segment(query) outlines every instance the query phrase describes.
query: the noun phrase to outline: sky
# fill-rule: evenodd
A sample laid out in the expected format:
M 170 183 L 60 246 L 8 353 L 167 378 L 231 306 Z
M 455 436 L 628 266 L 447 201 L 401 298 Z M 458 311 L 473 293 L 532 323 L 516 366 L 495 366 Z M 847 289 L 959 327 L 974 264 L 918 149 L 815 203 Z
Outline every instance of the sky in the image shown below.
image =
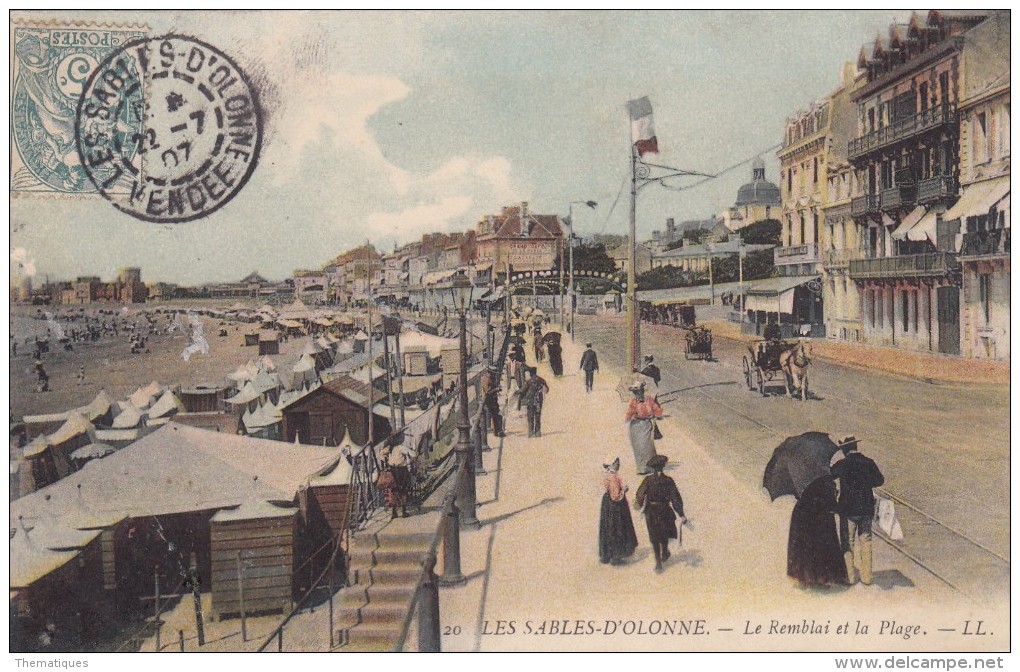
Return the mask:
M 761 153 L 769 180 L 779 183 L 776 147 L 787 118 L 838 88 L 841 63 L 855 60 L 861 47 L 910 13 L 886 11 L 694 12 L 376 12 L 370 13 L 150 12 L 81 12 L 86 20 L 144 23 L 153 35 L 174 32 L 195 36 L 226 52 L 255 82 L 267 119 L 262 155 L 250 180 L 229 204 L 201 220 L 173 225 L 145 223 L 120 212 L 99 197 L 70 200 L 11 198 L 11 272 L 33 272 L 56 279 L 90 274 L 112 279 L 121 266 L 141 266 L 144 280 L 192 284 L 238 280 L 254 270 L 276 281 L 301 268 L 318 268 L 339 253 L 368 240 L 385 252 L 429 232 L 467 230 L 484 216 L 526 200 L 533 213 L 568 215 L 570 201 L 597 200 L 598 208 L 576 210 L 577 234 L 627 233 L 630 128 L 624 103 L 646 94 L 652 103 L 660 152 L 655 163 L 712 174 L 744 160 L 744 165 L 687 191 L 672 191 L 653 184 L 641 190 L 637 203 L 638 239 L 646 239 L 670 217 L 680 220 L 709 218 L 733 204 L 738 187 L 751 178 L 750 160 Z

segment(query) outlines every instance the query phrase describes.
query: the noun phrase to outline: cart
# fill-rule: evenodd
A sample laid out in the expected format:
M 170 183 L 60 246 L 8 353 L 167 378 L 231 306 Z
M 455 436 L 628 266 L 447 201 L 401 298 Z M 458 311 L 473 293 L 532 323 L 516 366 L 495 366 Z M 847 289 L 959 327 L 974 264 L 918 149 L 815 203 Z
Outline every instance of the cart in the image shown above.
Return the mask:
M 747 388 L 752 391 L 757 390 L 762 396 L 766 395 L 767 388 L 781 385 L 789 397 L 793 383 L 788 372 L 784 369 L 780 361 L 783 353 L 797 348 L 799 344 L 777 339 L 770 339 L 757 341 L 748 345 L 748 352 L 743 358 L 743 371 Z M 805 369 L 799 391 L 802 400 L 806 400 L 808 393 L 808 377 Z
M 703 327 L 692 326 L 684 329 L 685 333 L 685 359 L 693 359 L 712 360 L 712 334 L 710 329 Z

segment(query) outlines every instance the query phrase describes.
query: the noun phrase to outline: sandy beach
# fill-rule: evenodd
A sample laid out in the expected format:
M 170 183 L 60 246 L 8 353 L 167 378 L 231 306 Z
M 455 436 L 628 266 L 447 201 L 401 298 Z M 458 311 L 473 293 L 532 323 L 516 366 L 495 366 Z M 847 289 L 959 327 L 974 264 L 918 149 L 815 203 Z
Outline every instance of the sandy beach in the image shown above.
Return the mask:
M 105 335 L 98 341 L 73 343 L 73 350 L 67 351 L 53 340 L 42 359 L 50 384 L 50 391 L 37 394 L 32 347 L 23 343 L 23 338 L 34 330 L 45 334 L 46 321 L 33 319 L 38 307 L 24 306 L 11 309 L 12 329 L 18 344 L 17 355 L 11 358 L 10 387 L 10 413 L 16 420 L 27 414 L 60 412 L 86 404 L 103 388 L 116 400 L 122 400 L 138 388 L 154 380 L 162 385 L 188 387 L 203 383 L 221 382 L 240 365 L 258 356 L 257 347 L 244 347 L 244 334 L 254 329 L 256 325 L 200 316 L 209 346 L 208 354 L 193 354 L 187 362 L 181 354 L 191 341 L 190 332 L 157 335 L 147 338 L 147 352 L 132 354 L 128 334 L 122 330 L 119 336 Z M 280 369 L 293 365 L 309 338 L 301 336 L 280 343 L 280 355 L 271 356 Z M 127 319 L 120 311 L 121 306 L 103 305 L 103 310 L 117 310 L 121 320 L 142 321 L 138 307 L 130 306 Z M 209 302 L 201 308 L 225 308 L 230 304 Z M 79 384 L 77 378 L 82 365 L 86 375 L 85 384 Z M 87 308 L 85 314 L 96 317 L 100 308 Z M 165 326 L 169 319 L 159 314 L 158 325 Z M 147 305 L 145 311 L 154 311 L 161 306 Z M 227 337 L 218 336 L 219 329 L 227 329 Z M 58 316 L 68 310 L 52 311 Z M 190 327 L 187 317 L 182 317 L 183 322 Z M 67 330 L 67 322 L 57 320 Z

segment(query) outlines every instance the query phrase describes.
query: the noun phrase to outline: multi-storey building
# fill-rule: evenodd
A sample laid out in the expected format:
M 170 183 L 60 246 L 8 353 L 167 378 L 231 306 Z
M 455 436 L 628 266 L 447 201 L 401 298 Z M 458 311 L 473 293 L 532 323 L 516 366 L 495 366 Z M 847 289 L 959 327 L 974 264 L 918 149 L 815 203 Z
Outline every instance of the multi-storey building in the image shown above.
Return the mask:
M 943 217 L 951 231 L 960 230 L 958 250 L 962 274 L 961 319 L 961 352 L 968 357 L 1010 360 L 1010 38 L 1009 11 L 999 11 L 964 35 L 963 84 L 959 103 L 960 125 L 960 181 L 963 192 L 960 199 Z
M 848 157 L 857 172 L 860 192 L 851 202 L 851 215 L 864 232 L 864 257 L 849 261 L 849 274 L 861 292 L 863 339 L 871 343 L 956 354 L 960 351 L 958 267 L 952 238 L 940 217 L 956 200 L 959 189 L 959 139 L 958 108 L 965 33 L 987 18 L 988 11 L 932 11 L 923 19 L 915 13 L 907 25 L 892 24 L 886 38 L 879 37 L 870 48 L 861 50 L 857 64 L 866 78 L 850 97 L 857 106 L 857 136 L 848 144 Z
M 827 136 L 823 155 L 825 182 L 821 184 L 821 193 L 811 197 L 820 200 L 820 225 L 817 231 L 822 273 L 822 301 L 824 308 L 825 333 L 830 338 L 855 342 L 861 340 L 860 298 L 856 283 L 851 280 L 848 273 L 850 260 L 861 258 L 862 230 L 851 216 L 851 199 L 856 183 L 856 175 L 847 159 L 847 142 L 856 134 L 856 112 L 849 95 L 863 79 L 854 63 L 847 62 L 840 71 L 840 87 L 828 97 Z M 789 239 L 785 229 L 788 223 L 784 217 L 784 236 Z
M 558 215 L 536 215 L 529 212 L 527 202 L 516 206 L 504 207 L 501 214 L 484 216 L 476 225 L 477 261 L 492 263 L 498 273 L 504 273 L 507 263 L 516 271 L 538 271 L 551 269 L 562 251 L 563 235 L 563 225 Z

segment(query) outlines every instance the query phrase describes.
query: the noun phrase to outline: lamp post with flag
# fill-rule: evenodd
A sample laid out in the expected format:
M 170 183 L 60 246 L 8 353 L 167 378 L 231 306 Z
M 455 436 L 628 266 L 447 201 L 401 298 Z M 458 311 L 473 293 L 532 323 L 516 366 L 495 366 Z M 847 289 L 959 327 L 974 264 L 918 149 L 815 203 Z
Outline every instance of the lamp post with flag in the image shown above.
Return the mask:
M 646 96 L 626 102 L 631 124 L 631 193 L 629 227 L 627 280 L 625 286 L 628 307 L 627 361 L 633 370 L 639 370 L 641 358 L 640 335 L 640 313 L 637 297 L 636 264 L 636 215 L 637 195 L 641 188 L 653 183 L 663 184 L 664 179 L 694 176 L 713 178 L 714 175 L 646 162 L 643 157 L 648 154 L 658 154 L 658 145 L 650 99 Z

